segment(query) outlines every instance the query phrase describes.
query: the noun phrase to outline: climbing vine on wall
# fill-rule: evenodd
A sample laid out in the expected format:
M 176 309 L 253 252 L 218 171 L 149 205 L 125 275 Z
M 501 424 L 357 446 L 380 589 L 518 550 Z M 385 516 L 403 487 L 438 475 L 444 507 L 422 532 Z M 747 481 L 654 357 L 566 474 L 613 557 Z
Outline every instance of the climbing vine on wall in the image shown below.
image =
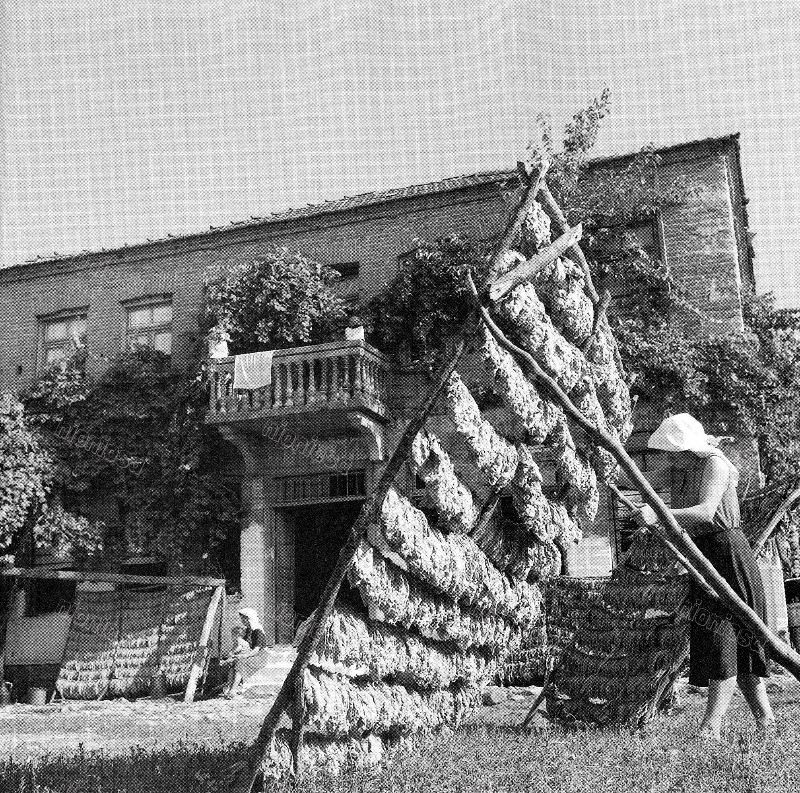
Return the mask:
M 27 564 L 32 562 L 38 548 L 46 548 L 60 555 L 90 553 L 99 550 L 102 526 L 65 509 L 61 503 L 58 488 L 54 487 L 56 463 L 45 447 L 39 432 L 27 419 L 23 404 L 9 395 L 4 395 L 0 401 L 0 530 L 0 557 L 3 561 Z
M 85 376 L 74 360 L 48 372 L 23 395 L 32 419 L 39 425 L 43 441 L 56 464 L 54 480 L 65 504 L 92 514 L 100 501 L 108 529 L 106 539 L 110 558 L 129 553 L 154 554 L 164 558 L 172 571 L 219 572 L 223 561 L 218 556 L 228 534 L 238 530 L 238 500 L 235 488 L 220 480 L 214 462 L 218 451 L 216 434 L 203 423 L 206 395 L 202 382 L 173 367 L 168 356 L 145 347 L 121 354 L 95 382 Z

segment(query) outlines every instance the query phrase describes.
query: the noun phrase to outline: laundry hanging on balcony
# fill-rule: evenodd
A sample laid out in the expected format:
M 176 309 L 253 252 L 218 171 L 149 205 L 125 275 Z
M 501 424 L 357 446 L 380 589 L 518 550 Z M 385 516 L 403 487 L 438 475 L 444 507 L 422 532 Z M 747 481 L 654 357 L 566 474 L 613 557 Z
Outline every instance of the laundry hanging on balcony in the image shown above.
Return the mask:
M 234 374 L 233 389 L 253 390 L 271 386 L 272 374 L 273 350 L 265 351 L 236 355 L 234 363 Z

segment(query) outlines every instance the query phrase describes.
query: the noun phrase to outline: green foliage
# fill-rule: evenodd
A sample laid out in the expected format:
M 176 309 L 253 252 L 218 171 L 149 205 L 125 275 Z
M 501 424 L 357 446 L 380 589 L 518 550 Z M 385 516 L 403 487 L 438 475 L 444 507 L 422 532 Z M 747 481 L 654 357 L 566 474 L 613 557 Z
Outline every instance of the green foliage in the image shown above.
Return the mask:
M 58 492 L 53 491 L 55 468 L 53 459 L 43 446 L 36 430 L 27 425 L 23 404 L 6 394 L 0 402 L 0 518 L 0 555 L 9 562 L 18 553 L 28 537 L 32 546 L 51 549 L 59 555 L 81 552 L 94 552 L 99 549 L 101 526 L 66 510 L 61 505 Z
M 549 163 L 548 185 L 562 204 L 566 194 L 574 190 L 586 164 L 588 154 L 596 143 L 600 130 L 601 122 L 611 111 L 611 100 L 610 91 L 606 86 L 599 96 L 594 98 L 587 107 L 575 114 L 564 130 L 561 150 L 555 148 L 552 126 L 547 116 L 541 114 L 537 115 L 538 139 L 536 145 L 530 144 L 528 148 L 528 163 L 536 168 L 543 159 Z
M 202 323 L 204 330 L 215 328 L 217 333 L 226 334 L 231 343 L 231 353 L 250 352 L 268 348 L 284 348 L 329 340 L 343 327 L 346 316 L 345 304 L 332 288 L 340 276 L 334 269 L 312 261 L 300 254 L 280 248 L 251 261 L 212 266 L 206 272 L 204 280 L 204 306 Z
M 238 527 L 238 502 L 231 488 L 214 473 L 214 433 L 204 425 L 205 391 L 199 379 L 190 380 L 172 367 L 168 356 L 144 347 L 123 353 L 96 382 L 87 384 L 84 399 L 67 402 L 59 389 L 64 383 L 36 383 L 27 395 L 57 465 L 56 475 L 65 503 L 75 503 L 90 511 L 98 497 L 106 503 L 109 523 L 109 553 L 148 553 L 166 558 L 173 570 L 183 565 L 204 571 L 210 568 L 217 572 L 221 564 L 216 555 L 230 530 Z
M 370 303 L 366 309 L 372 329 L 370 338 L 379 348 L 390 351 L 408 363 L 422 363 L 429 366 L 433 364 L 445 341 L 455 335 L 471 309 L 471 297 L 465 283 L 465 274 L 472 269 L 478 281 L 486 275 L 490 244 L 477 243 L 457 236 L 449 236 L 430 243 L 419 241 L 413 253 L 402 261 L 398 275 Z
M 35 435 L 26 425 L 23 406 L 6 395 L 0 405 L 0 545 L 7 555 L 38 502 L 43 504 L 47 497 L 50 481 L 51 459 L 41 448 Z
M 65 360 L 49 365 L 38 379 L 25 391 L 25 401 L 29 409 L 31 422 L 56 424 L 60 422 L 65 411 L 71 406 L 85 400 L 88 394 L 88 383 L 85 372 L 85 368 L 88 355 L 86 347 L 76 348 Z M 35 406 L 31 412 L 31 406 Z
M 667 413 L 689 411 L 714 432 L 755 436 L 759 447 L 762 467 L 768 482 L 800 478 L 800 315 L 775 309 L 772 295 L 757 296 L 746 290 L 743 294 L 745 329 L 741 332 L 711 333 L 706 330 L 699 332 L 697 322 L 689 327 L 653 317 L 649 320 L 617 318 L 614 327 L 622 356 L 630 371 L 638 375 L 631 392 L 649 400 L 659 411 Z

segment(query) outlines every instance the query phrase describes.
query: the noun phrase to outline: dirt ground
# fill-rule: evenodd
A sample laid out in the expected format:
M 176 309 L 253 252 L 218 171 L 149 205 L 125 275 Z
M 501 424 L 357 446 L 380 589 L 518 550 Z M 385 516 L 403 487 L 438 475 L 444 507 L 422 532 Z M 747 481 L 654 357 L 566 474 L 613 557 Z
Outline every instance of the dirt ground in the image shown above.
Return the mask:
M 54 703 L 46 706 L 14 705 L 0 708 L 0 755 L 21 760 L 83 749 L 87 751 L 102 749 L 113 754 L 128 754 L 132 748 L 159 749 L 181 742 L 220 747 L 225 745 L 254 739 L 272 702 L 272 698 L 254 699 L 239 698 L 234 700 L 214 699 L 187 704 L 170 700 L 151 700 Z M 496 704 L 481 706 L 472 719 L 475 723 L 508 727 L 521 723 L 539 691 L 536 687 L 527 688 L 489 689 L 485 698 L 496 700 Z M 774 674 L 768 683 L 778 721 L 800 719 L 800 683 L 788 674 Z M 679 690 L 679 703 L 673 714 L 675 719 L 700 719 L 706 690 L 689 687 L 684 680 Z M 731 720 L 747 719 L 746 705 L 738 693 L 731 710 Z

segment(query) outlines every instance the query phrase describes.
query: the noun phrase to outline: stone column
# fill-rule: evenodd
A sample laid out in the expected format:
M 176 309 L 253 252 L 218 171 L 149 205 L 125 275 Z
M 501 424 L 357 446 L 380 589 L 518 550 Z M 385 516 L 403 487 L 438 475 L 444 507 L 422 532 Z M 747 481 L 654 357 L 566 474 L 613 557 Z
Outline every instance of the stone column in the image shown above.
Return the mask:
M 269 502 L 269 493 L 266 488 L 266 477 L 263 469 L 264 447 L 262 438 L 235 428 L 222 426 L 220 431 L 224 438 L 234 444 L 242 455 L 245 465 L 245 474 L 242 481 L 242 503 L 243 513 L 240 545 L 242 605 L 256 609 L 261 617 L 268 644 L 276 643 L 275 567 L 275 526 L 274 511 Z

